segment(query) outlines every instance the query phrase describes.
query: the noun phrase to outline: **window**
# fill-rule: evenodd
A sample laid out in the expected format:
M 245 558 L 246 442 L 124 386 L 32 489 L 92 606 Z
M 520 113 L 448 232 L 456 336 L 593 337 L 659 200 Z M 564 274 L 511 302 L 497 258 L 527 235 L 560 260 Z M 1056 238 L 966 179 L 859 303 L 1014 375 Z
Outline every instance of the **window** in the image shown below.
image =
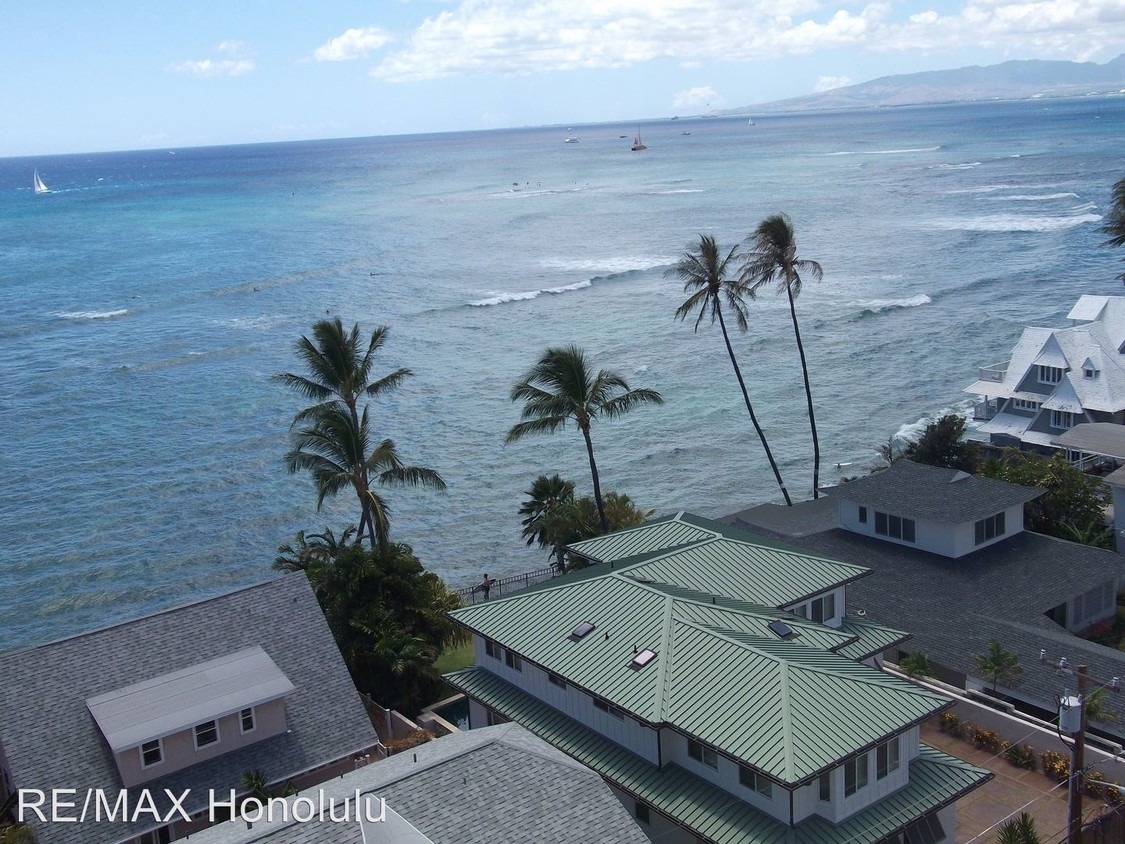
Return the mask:
M 500 660 L 500 647 L 495 643 L 489 640 L 485 640 L 485 649 L 486 655 L 494 659 Z
M 768 779 L 758 774 L 748 767 L 739 765 L 739 778 L 742 785 L 756 792 L 762 796 L 768 798 L 772 798 L 772 782 Z
M 897 736 L 879 745 L 876 750 L 876 757 L 877 779 L 881 780 L 899 768 L 899 741 Z
M 163 761 L 162 742 L 158 739 L 141 744 L 140 751 L 142 768 L 147 768 L 159 764 Z
M 635 801 L 635 818 L 640 822 L 646 824 L 650 824 L 650 810 L 647 805 L 638 801 Z
M 867 507 L 863 506 L 859 506 L 858 511 L 858 519 L 859 523 L 866 524 L 868 523 Z
M 876 534 L 882 535 L 912 543 L 916 542 L 915 520 L 878 512 L 875 512 L 875 530 Z
M 1061 368 L 1042 365 L 1038 365 L 1038 382 L 1045 384 L 1056 384 L 1061 381 L 1063 372 Z
M 791 610 L 792 614 L 798 617 L 803 618 L 808 618 L 808 608 L 807 604 L 801 604 Z
M 1095 378 L 1098 374 L 1099 370 L 1092 368 L 1084 368 L 1083 373 L 1085 378 L 1091 379 Z
M 689 739 L 688 742 L 688 753 L 690 757 L 714 769 L 718 768 L 717 753 L 713 750 L 706 747 L 700 743 Z
M 1057 410 L 1052 410 L 1051 415 L 1051 426 L 1057 429 L 1069 429 L 1074 423 L 1074 414 L 1070 412 Z
M 831 802 L 831 773 L 825 773 L 820 776 L 818 781 L 819 797 L 819 802 Z
M 813 621 L 822 623 L 835 617 L 835 609 L 834 594 L 829 594 L 816 599 L 811 602 L 811 617 Z
M 856 791 L 867 786 L 868 782 L 868 753 L 864 753 L 844 763 L 844 772 L 845 787 L 844 792 L 845 796 L 855 795 Z
M 624 711 L 605 702 L 594 697 L 594 707 L 599 710 L 608 714 L 620 720 L 624 720 Z
M 196 750 L 218 742 L 219 740 L 218 726 L 217 721 L 212 720 L 194 726 L 194 740 Z
M 240 711 L 240 725 L 241 733 L 245 734 L 253 731 L 256 725 L 253 708 L 247 708 Z
M 553 685 L 564 690 L 568 687 L 566 683 L 562 678 L 555 674 L 549 673 L 548 676 L 548 681 Z
M 975 544 L 979 545 L 1000 536 L 1003 536 L 1005 532 L 1005 515 L 1003 511 L 994 515 L 978 521 L 975 524 Z
M 522 672 L 522 660 L 514 653 L 510 650 L 505 650 L 505 664 L 513 670 Z
M 1021 399 L 1017 398 L 1012 400 L 1013 409 L 1027 411 L 1036 411 L 1040 408 L 1040 403 L 1032 400 Z

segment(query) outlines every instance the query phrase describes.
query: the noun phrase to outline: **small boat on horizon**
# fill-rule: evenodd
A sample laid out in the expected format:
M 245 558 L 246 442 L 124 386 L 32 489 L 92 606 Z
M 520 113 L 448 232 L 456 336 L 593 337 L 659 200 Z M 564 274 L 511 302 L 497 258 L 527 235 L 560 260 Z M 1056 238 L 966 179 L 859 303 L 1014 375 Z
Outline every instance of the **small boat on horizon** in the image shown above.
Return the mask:
M 577 143 L 581 140 L 577 137 L 573 136 L 569 136 L 564 139 L 564 143 Z
M 35 168 L 33 176 L 33 182 L 34 192 L 38 194 L 50 192 L 48 186 L 44 183 L 39 175 L 37 168 Z
M 631 151 L 637 151 L 646 150 L 647 146 L 643 142 L 641 138 L 640 131 L 638 126 L 634 141 L 631 147 Z

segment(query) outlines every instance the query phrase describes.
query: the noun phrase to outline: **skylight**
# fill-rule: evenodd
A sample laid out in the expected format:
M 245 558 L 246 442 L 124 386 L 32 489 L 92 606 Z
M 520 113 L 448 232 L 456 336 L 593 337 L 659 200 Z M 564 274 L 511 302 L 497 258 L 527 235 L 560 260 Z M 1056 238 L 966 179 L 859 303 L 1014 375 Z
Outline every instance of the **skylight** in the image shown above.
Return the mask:
M 637 668 L 642 668 L 656 657 L 656 652 L 646 648 L 635 655 L 632 661 L 632 665 Z
M 575 639 L 581 639 L 595 629 L 596 625 L 592 622 L 588 621 L 584 621 L 572 630 L 570 636 Z
M 795 638 L 798 634 L 795 630 L 782 620 L 773 620 L 767 625 L 770 630 L 781 639 Z

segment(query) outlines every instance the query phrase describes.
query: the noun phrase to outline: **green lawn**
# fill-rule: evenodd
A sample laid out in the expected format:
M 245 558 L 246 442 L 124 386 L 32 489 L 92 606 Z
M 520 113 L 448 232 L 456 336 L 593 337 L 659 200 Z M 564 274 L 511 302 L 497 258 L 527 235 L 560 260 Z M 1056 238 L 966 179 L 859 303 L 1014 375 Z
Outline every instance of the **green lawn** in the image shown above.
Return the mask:
M 469 642 L 463 645 L 443 651 L 434 663 L 435 668 L 439 674 L 446 674 L 472 665 L 476 662 L 473 644 Z

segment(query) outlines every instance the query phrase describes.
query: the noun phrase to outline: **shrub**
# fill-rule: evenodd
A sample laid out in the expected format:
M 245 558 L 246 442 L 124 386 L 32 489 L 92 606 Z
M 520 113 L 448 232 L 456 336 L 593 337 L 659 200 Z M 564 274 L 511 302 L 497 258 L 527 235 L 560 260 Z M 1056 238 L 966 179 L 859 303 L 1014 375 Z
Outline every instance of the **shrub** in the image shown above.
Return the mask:
M 960 728 L 960 718 L 954 713 L 950 711 L 946 711 L 941 714 L 939 722 L 939 729 L 948 734 L 956 736 Z
M 388 754 L 392 755 L 412 748 L 424 743 L 428 742 L 434 738 L 433 734 L 423 729 L 416 729 L 402 739 L 393 740 L 385 744 Z
M 1040 757 L 1044 774 L 1058 782 L 1066 780 L 1069 776 L 1070 770 L 1069 761 L 1067 757 L 1057 752 L 1048 750 L 1043 752 Z
M 1037 764 L 1035 748 L 1028 744 L 1014 744 L 1010 742 L 1003 742 L 1003 755 L 1010 763 L 1018 767 L 1030 770 L 1036 770 Z
M 999 735 L 994 731 L 981 728 L 975 727 L 971 734 L 972 741 L 975 746 L 981 749 L 989 751 L 998 751 L 1001 747 L 1001 740 Z

